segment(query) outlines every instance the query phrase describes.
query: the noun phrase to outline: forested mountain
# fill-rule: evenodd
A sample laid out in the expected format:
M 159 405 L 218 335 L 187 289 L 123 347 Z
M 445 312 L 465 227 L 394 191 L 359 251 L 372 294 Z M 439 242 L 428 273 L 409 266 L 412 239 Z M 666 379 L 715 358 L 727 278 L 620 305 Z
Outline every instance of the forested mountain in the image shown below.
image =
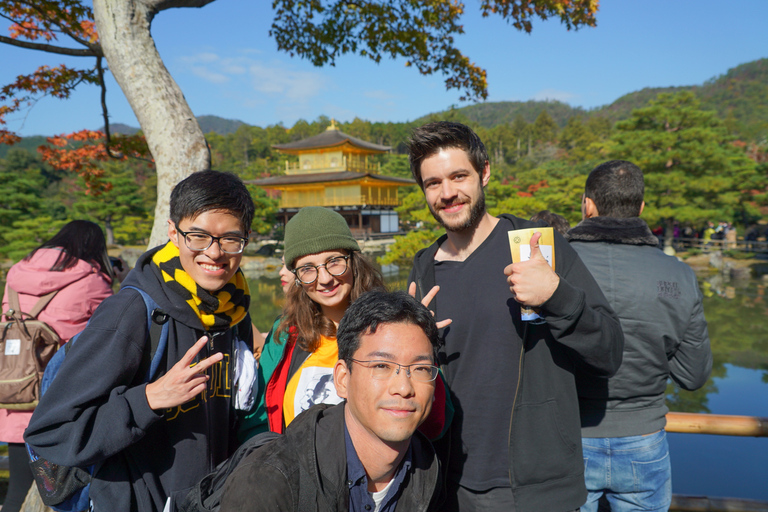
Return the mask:
M 212 115 L 205 115 L 197 117 L 197 119 L 202 129 L 203 133 L 215 132 L 221 135 L 225 135 L 233 133 L 241 126 L 245 124 L 245 123 L 239 120 L 231 120 Z
M 0 144 L 0 158 L 5 158 L 10 149 L 14 148 L 18 148 L 23 149 L 34 152 L 38 146 L 46 143 L 46 137 L 40 136 L 32 136 L 30 137 L 24 137 L 21 141 L 16 144 L 12 146 Z
M 763 140 L 768 139 L 768 57 L 744 64 L 731 69 L 725 74 L 710 80 L 695 91 L 701 100 L 704 107 L 717 111 L 720 117 L 724 119 L 734 133 L 738 133 L 744 140 Z
M 418 125 L 432 117 L 442 117 L 447 111 L 456 114 L 485 128 L 491 128 L 503 124 L 512 124 L 516 118 L 520 117 L 528 123 L 533 123 L 545 109 L 559 127 L 564 127 L 567 123 L 569 118 L 580 115 L 587 115 L 589 112 L 579 107 L 574 107 L 556 100 L 542 101 L 531 100 L 526 102 L 505 101 L 501 102 L 485 102 L 431 114 L 418 119 L 413 123 Z

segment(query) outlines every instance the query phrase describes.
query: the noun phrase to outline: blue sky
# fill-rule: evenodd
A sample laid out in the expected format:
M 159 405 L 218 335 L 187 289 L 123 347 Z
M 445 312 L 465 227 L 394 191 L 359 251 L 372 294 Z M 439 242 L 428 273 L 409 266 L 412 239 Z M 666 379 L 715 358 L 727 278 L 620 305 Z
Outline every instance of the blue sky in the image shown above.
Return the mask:
M 457 37 L 457 47 L 488 72 L 489 102 L 556 99 L 589 109 L 610 103 L 626 93 L 646 87 L 700 84 L 740 64 L 768 56 L 768 0 L 601 0 L 597 27 L 568 32 L 556 19 L 535 23 L 532 34 L 520 33 L 500 19 L 480 17 L 478 0 L 465 0 L 464 35 Z M 462 107 L 458 91 L 446 91 L 442 75 L 422 76 L 413 68 L 405 68 L 405 59 L 387 60 L 377 64 L 358 56 L 344 56 L 335 67 L 316 68 L 308 62 L 277 51 L 275 42 L 267 35 L 273 17 L 270 0 L 218 0 L 201 9 L 173 9 L 159 13 L 152 28 L 158 50 L 196 115 L 216 115 L 260 126 L 282 123 L 289 127 L 298 119 L 314 120 L 322 114 L 347 122 L 356 117 L 373 121 L 404 122 L 457 105 Z M 96 129 L 102 125 L 98 91 L 93 87 L 83 87 L 68 102 L 43 97 L 32 109 L 8 119 L 8 127 L 23 135 L 58 134 L 85 128 Z M 78 64 L 76 60 L 0 45 L 0 83 L 4 84 L 42 64 Z M 112 79 L 108 85 L 108 104 L 112 121 L 139 126 L 117 84 Z

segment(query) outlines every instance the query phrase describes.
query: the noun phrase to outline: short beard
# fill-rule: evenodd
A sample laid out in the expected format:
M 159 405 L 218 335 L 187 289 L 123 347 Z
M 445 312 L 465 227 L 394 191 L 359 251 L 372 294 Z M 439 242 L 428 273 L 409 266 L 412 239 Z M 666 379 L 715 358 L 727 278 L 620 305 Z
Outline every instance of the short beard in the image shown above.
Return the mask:
M 472 205 L 469 216 L 465 222 L 457 226 L 450 226 L 443 221 L 443 220 L 430 204 L 428 205 L 431 213 L 438 223 L 447 231 L 458 233 L 474 230 L 477 226 L 485 213 L 486 208 L 485 203 L 484 189 L 480 186 L 480 193 L 477 202 Z

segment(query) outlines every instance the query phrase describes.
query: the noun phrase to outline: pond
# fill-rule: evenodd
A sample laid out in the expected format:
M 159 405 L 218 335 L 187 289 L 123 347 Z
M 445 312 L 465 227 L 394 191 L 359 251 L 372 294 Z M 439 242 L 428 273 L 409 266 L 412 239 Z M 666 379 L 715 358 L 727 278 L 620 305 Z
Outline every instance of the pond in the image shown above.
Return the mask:
M 672 411 L 743 415 L 768 417 L 768 300 L 765 295 L 768 281 L 756 279 L 729 280 L 721 274 L 703 274 L 698 277 L 705 296 L 704 303 L 714 358 L 712 376 L 703 388 L 695 392 L 681 390 L 671 383 L 668 387 L 667 398 Z M 685 434 L 668 434 L 673 467 L 673 491 L 679 494 L 768 500 L 768 438 L 755 438 Z M 275 271 L 275 276 L 249 280 L 253 299 L 250 314 L 259 329 L 268 330 L 280 310 L 282 302 L 282 291 Z M 387 274 L 388 287 L 395 289 L 406 289 L 408 270 Z

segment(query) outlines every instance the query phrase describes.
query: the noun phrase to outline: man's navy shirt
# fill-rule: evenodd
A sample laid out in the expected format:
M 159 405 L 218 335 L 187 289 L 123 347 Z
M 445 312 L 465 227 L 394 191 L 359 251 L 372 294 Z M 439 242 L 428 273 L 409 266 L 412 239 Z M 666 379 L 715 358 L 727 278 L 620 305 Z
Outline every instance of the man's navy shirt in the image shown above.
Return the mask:
M 349 488 L 349 512 L 370 512 L 375 510 L 375 504 L 368 490 L 368 482 L 365 470 L 357 454 L 345 424 L 345 433 L 347 468 L 347 484 Z M 411 466 L 412 454 L 410 445 L 399 468 L 395 473 L 392 484 L 378 512 L 394 512 L 400 495 L 400 488 Z

